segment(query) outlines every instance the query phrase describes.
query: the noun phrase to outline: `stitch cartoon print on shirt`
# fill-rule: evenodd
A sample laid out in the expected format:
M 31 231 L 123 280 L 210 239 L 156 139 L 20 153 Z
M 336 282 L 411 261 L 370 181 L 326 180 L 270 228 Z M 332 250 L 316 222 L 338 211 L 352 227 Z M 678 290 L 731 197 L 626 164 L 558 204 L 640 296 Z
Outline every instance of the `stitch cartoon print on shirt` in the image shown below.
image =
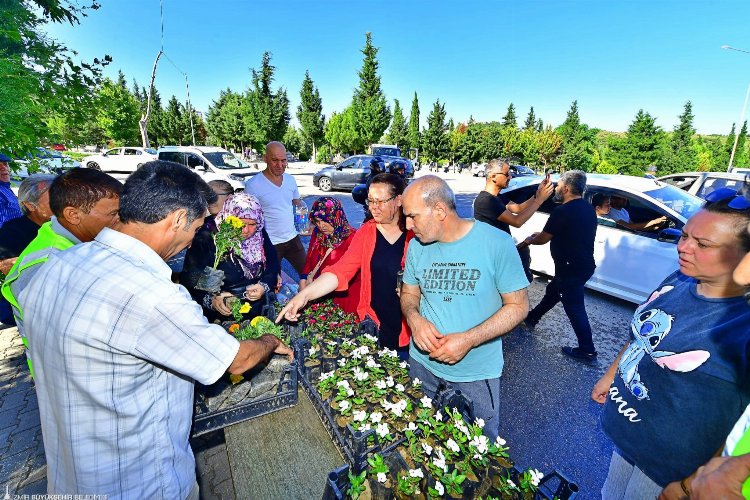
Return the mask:
M 653 293 L 649 299 L 637 309 L 631 324 L 631 328 L 634 339 L 622 356 L 618 368 L 619 375 L 629 390 L 638 400 L 649 399 L 648 390 L 645 383 L 641 381 L 638 366 L 645 354 L 649 355 L 654 362 L 660 367 L 679 372 L 690 372 L 702 365 L 710 356 L 709 351 L 699 350 L 689 351 L 682 353 L 656 350 L 657 346 L 671 330 L 674 317 L 659 309 L 642 310 L 656 298 L 672 290 L 671 285 Z

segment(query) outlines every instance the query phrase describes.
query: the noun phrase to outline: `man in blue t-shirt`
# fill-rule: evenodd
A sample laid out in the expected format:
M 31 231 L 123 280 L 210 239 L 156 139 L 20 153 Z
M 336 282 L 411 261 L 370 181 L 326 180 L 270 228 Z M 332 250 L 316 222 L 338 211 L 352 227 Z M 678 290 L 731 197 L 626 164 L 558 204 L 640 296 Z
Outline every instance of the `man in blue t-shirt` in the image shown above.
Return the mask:
M 597 222 L 596 213 L 592 205 L 582 198 L 586 185 L 586 174 L 578 169 L 563 173 L 557 183 L 553 200 L 563 203 L 552 212 L 542 232 L 533 234 L 518 245 L 522 248 L 531 245 L 542 245 L 550 242 L 550 250 L 555 266 L 555 275 L 546 288 L 544 298 L 529 314 L 525 321 L 527 326 L 533 329 L 544 314 L 561 301 L 579 342 L 577 347 L 566 346 L 561 349 L 564 354 L 578 360 L 594 360 L 597 355 L 593 342 L 591 329 L 584 303 L 584 285 L 592 277 L 595 267 L 593 254 Z
M 435 176 L 425 176 L 413 182 L 404 193 L 402 202 L 408 229 L 413 230 L 415 237 L 408 249 L 401 293 L 401 308 L 412 332 L 410 351 L 412 378 L 420 378 L 425 394 L 433 398 L 439 387 L 448 382 L 473 400 L 476 417 L 484 420 L 484 433 L 493 440 L 499 435 L 499 391 L 503 362 L 501 337 L 521 322 L 528 311 L 527 281 L 511 237 L 482 222 L 460 218 L 456 212 L 455 197 L 445 181 Z

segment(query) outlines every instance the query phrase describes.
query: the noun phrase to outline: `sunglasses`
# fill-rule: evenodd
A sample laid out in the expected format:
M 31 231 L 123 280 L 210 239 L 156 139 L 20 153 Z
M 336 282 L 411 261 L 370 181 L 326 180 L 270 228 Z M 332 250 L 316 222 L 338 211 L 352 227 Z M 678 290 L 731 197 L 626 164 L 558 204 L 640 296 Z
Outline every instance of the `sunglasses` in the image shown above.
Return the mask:
M 750 200 L 747 195 L 744 187 L 739 190 L 734 190 L 730 188 L 721 188 L 712 192 L 705 198 L 708 203 L 714 203 L 723 202 L 730 200 L 727 204 L 728 207 L 735 210 L 746 210 L 750 208 Z

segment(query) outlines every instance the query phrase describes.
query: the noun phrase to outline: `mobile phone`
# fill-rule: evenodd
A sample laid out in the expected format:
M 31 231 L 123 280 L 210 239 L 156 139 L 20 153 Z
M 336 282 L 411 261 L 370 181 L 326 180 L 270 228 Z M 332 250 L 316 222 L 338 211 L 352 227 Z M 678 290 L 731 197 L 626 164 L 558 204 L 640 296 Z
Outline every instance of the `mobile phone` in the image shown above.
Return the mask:
M 549 183 L 550 182 L 551 174 L 551 170 L 547 170 L 545 178 L 545 182 Z

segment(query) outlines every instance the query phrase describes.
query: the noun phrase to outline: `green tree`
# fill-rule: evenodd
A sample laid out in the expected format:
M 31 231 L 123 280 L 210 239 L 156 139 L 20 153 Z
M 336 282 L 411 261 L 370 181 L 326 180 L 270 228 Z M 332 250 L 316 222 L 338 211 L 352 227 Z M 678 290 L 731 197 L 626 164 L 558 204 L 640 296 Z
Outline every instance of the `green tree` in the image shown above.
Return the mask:
M 403 149 L 405 148 L 408 142 L 407 136 L 408 134 L 408 125 L 404 116 L 398 99 L 394 99 L 394 103 L 393 118 L 390 125 L 389 130 L 386 136 L 386 142 L 389 144 L 393 144 L 397 145 Z M 408 151 L 402 151 L 402 154 L 406 154 Z
M 545 129 L 538 133 L 537 138 L 539 157 L 539 159 L 545 168 L 554 162 L 562 146 L 563 142 L 563 137 L 548 125 Z
M 322 101 L 318 90 L 314 84 L 307 70 L 303 81 L 300 93 L 301 102 L 297 109 L 297 117 L 301 126 L 301 134 L 305 141 L 311 144 L 312 150 L 312 157 L 316 159 L 317 153 L 317 148 L 324 142 L 324 133 L 325 117 L 322 113 Z
M 533 106 L 531 106 L 528 114 L 526 119 L 524 123 L 524 130 L 535 130 L 537 125 L 536 118 Z
M 280 88 L 274 92 L 271 87 L 273 82 L 275 67 L 270 64 L 271 56 L 270 52 L 264 52 L 259 70 L 252 69 L 252 86 L 247 92 L 243 100 L 242 111 L 246 135 L 245 139 L 257 150 L 262 150 L 268 142 L 282 138 L 290 121 L 289 106 L 289 100 L 285 90 Z
M 138 121 L 140 117 L 140 104 L 127 88 L 127 86 L 123 87 L 120 81 L 114 82 L 105 78 L 97 93 L 96 120 L 99 126 L 103 130 L 105 137 L 118 145 L 130 145 L 138 143 L 139 134 Z
M 303 151 L 303 143 L 304 139 L 300 131 L 290 124 L 287 128 L 287 130 L 284 135 L 282 141 L 286 147 L 287 151 L 294 153 L 298 155 Z
M 182 145 L 184 136 L 183 126 L 184 122 L 182 106 L 174 95 L 169 100 L 163 114 L 163 120 L 162 125 L 163 127 L 161 141 L 161 145 Z
M 439 98 L 434 104 L 427 120 L 427 128 L 423 134 L 422 143 L 422 147 L 425 157 L 430 161 L 439 161 L 446 158 L 449 148 L 449 142 L 448 129 L 445 120 L 446 114 L 445 109 L 445 105 L 440 103 Z
M 206 118 L 206 126 L 210 136 L 214 142 L 228 148 L 232 147 L 244 150 L 245 144 L 243 140 L 246 136 L 242 110 L 242 96 L 228 89 L 221 91 L 218 100 L 214 101 L 209 108 Z
M 749 162 L 748 158 L 748 154 L 745 146 L 746 142 L 747 134 L 747 121 L 744 121 L 739 135 L 737 139 L 737 143 L 734 161 L 733 162 L 733 166 L 748 166 Z
M 562 150 L 558 159 L 560 164 L 563 169 L 579 169 L 585 171 L 592 171 L 594 166 L 593 161 L 594 141 L 595 131 L 589 129 L 588 125 L 581 123 L 579 115 L 577 101 L 574 101 L 571 106 L 567 114 L 566 119 L 557 129 L 563 141 Z
M 614 138 L 611 147 L 613 153 L 612 162 L 620 172 L 638 176 L 642 176 L 650 165 L 661 166 L 661 154 L 663 146 L 664 134 L 663 130 L 655 124 L 655 118 L 641 109 L 637 113 L 633 122 L 629 127 L 625 138 Z
M 502 126 L 505 127 L 517 128 L 517 119 L 513 103 L 510 103 L 507 110 L 505 115 L 502 120 Z
M 47 23 L 68 23 L 75 26 L 90 8 L 99 8 L 97 3 L 76 2 L 65 0 L 28 0 L 24 1 L 2 0 L 0 6 L 0 103 L 0 152 L 20 155 L 43 143 L 52 134 L 47 123 L 54 119 L 56 129 L 82 129 L 85 122 L 93 107 L 96 87 L 101 80 L 101 71 L 112 59 L 108 56 L 88 62 L 73 61 L 74 52 L 42 31 Z
M 417 93 L 415 92 L 413 98 L 409 120 L 407 139 L 407 143 L 404 147 L 408 146 L 410 148 L 419 148 L 421 143 L 420 124 L 420 113 Z
M 364 146 L 355 126 L 355 114 L 352 106 L 348 106 L 345 111 L 339 114 L 334 112 L 326 126 L 325 134 L 325 138 L 335 152 L 340 153 L 352 153 L 363 150 Z
M 692 112 L 692 104 L 688 100 L 684 106 L 683 112 L 679 117 L 679 123 L 674 129 L 663 159 L 663 173 L 671 173 L 685 171 L 692 171 L 696 169 L 698 158 L 693 143 L 693 136 L 695 132 L 693 125 L 694 116 Z
M 391 115 L 385 96 L 382 91 L 380 78 L 377 73 L 379 63 L 376 57 L 379 49 L 372 45 L 372 36 L 369 31 L 366 35 L 366 42 L 362 52 L 364 56 L 362 67 L 358 73 L 359 77 L 359 84 L 353 95 L 352 107 L 356 118 L 355 125 L 361 143 L 365 145 L 378 142 L 390 123 Z
M 544 131 L 544 125 L 542 120 L 541 118 L 537 120 L 536 126 L 536 130 L 537 132 L 541 132 Z

